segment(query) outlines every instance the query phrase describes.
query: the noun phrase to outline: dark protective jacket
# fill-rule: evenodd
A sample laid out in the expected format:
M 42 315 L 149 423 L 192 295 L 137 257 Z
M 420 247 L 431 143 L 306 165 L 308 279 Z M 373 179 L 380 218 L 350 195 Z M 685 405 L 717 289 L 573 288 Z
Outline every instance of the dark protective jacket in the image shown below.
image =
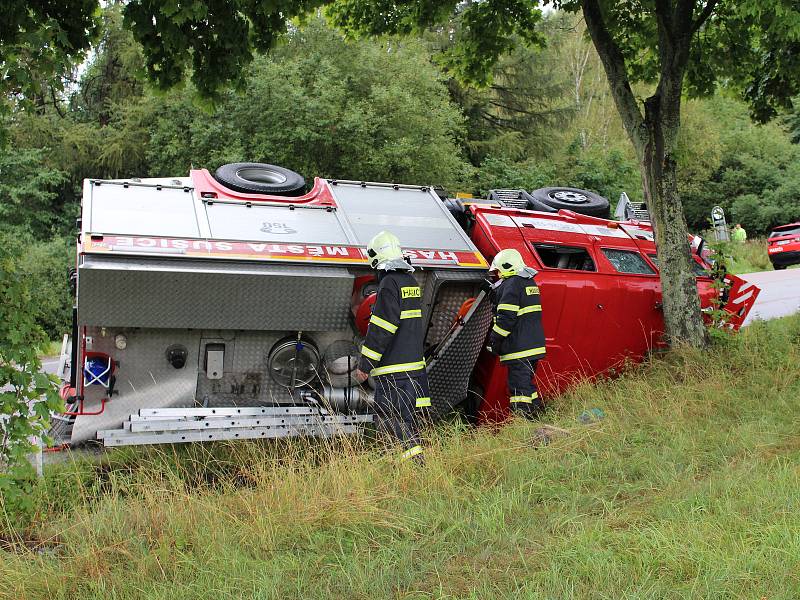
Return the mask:
M 496 290 L 497 298 L 497 309 L 489 343 L 495 353 L 500 354 L 500 360 L 505 361 L 526 358 L 539 358 L 545 355 L 545 340 L 541 317 L 541 309 L 539 289 L 533 277 L 523 277 L 515 275 L 504 280 Z
M 402 373 L 411 375 L 420 374 L 426 369 L 423 354 L 423 339 L 424 335 L 421 308 L 421 290 L 414 277 L 407 271 L 379 271 L 379 282 L 376 301 L 373 307 L 359 365 L 361 371 L 370 372 L 374 376 Z

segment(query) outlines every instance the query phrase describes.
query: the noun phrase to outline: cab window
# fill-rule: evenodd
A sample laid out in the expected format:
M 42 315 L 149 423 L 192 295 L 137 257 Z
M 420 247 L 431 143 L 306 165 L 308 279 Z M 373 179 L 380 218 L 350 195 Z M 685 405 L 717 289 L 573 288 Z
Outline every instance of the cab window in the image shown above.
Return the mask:
M 701 276 L 705 277 L 709 276 L 709 272 L 693 258 L 691 262 L 693 273 L 696 276 Z M 648 254 L 649 257 L 658 268 L 659 265 L 658 260 L 658 256 L 655 254 Z
M 542 265 L 548 268 L 587 271 L 596 271 L 596 267 L 594 261 L 586 249 L 581 247 L 563 246 L 552 244 L 535 244 L 533 245 Z
M 621 273 L 649 275 L 653 275 L 656 273 L 638 252 L 616 249 L 602 248 L 603 253 L 615 270 Z

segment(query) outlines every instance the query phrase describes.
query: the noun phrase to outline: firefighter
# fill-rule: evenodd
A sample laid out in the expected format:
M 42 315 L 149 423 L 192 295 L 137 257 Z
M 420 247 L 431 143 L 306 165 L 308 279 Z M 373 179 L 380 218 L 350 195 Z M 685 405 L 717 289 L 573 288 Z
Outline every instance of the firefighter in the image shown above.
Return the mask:
M 489 350 L 500 357 L 500 362 L 507 366 L 510 405 L 513 412 L 533 420 L 545 409 L 533 380 L 537 362 L 545 355 L 545 340 L 543 330 L 539 288 L 534 278 L 536 271 L 526 266 L 520 253 L 514 249 L 506 249 L 496 253 L 489 270 L 499 276 L 495 291 L 497 301 L 496 314 L 489 340 Z
M 382 231 L 369 242 L 367 252 L 371 267 L 377 271 L 378 290 L 361 353 L 357 376 L 362 381 L 370 374 L 374 377 L 376 413 L 378 428 L 398 440 L 402 444 L 401 459 L 422 462 L 422 449 L 416 410 L 431 406 L 423 349 L 424 334 L 421 309 L 421 289 L 412 274 L 414 269 L 404 258 L 398 238 L 390 232 Z

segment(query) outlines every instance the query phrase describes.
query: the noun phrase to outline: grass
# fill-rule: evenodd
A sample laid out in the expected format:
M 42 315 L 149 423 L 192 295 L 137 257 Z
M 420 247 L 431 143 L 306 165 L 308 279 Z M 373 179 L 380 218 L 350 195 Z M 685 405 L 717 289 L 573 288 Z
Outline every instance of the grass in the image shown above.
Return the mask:
M 766 238 L 747 239 L 744 243 L 739 243 L 733 242 L 725 245 L 726 251 L 732 254 L 733 261 L 731 272 L 735 274 L 739 274 L 763 271 L 770 271 L 774 270 L 768 256 L 767 249 L 767 242 Z M 797 266 L 788 268 L 800 268 Z
M 679 350 L 657 358 L 613 381 L 583 386 L 556 400 L 548 421 L 571 431 L 544 447 L 531 444 L 533 425 L 517 422 L 498 430 L 445 427 L 430 434 L 427 467 L 402 465 L 353 441 L 267 444 L 260 443 L 119 450 L 100 464 L 77 462 L 53 468 L 35 498 L 39 513 L 27 528 L 14 533 L 5 525 L 6 550 L 0 552 L 0 598 L 155 598 L 187 600 L 197 598 L 610 598 L 798 598 L 800 585 L 800 316 L 751 326 L 735 338 L 718 338 L 711 352 Z M 576 415 L 593 406 L 601 408 L 607 417 L 589 425 L 578 424 Z
M 60 356 L 62 344 L 62 340 L 49 340 L 44 343 L 42 348 L 38 352 L 40 359 L 45 358 L 57 357 Z

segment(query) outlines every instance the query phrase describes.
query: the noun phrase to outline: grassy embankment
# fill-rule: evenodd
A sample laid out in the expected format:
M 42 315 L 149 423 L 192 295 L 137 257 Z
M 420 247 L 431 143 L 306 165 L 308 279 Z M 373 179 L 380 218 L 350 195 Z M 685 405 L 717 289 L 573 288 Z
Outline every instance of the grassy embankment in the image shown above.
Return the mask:
M 800 320 L 799 316 L 752 327 L 706 352 L 677 351 L 598 386 L 586 385 L 557 400 L 548 420 L 572 432 L 540 448 L 530 443 L 533 426 L 518 422 L 497 432 L 442 430 L 435 436 L 423 471 L 341 442 L 313 447 L 302 444 L 249 444 L 140 449 L 114 452 L 102 467 L 81 463 L 53 468 L 36 502 L 41 512 L 23 536 L 49 542 L 41 553 L 16 548 L 0 551 L 0 597 L 5 598 L 353 598 L 797 598 L 800 594 Z M 589 425 L 577 424 L 576 415 L 592 406 L 602 408 L 607 418 Z
M 726 250 L 731 253 L 733 260 L 731 268 L 731 273 L 738 274 L 773 270 L 767 251 L 767 242 L 765 238 L 749 239 L 743 243 L 731 243 L 726 245 Z

